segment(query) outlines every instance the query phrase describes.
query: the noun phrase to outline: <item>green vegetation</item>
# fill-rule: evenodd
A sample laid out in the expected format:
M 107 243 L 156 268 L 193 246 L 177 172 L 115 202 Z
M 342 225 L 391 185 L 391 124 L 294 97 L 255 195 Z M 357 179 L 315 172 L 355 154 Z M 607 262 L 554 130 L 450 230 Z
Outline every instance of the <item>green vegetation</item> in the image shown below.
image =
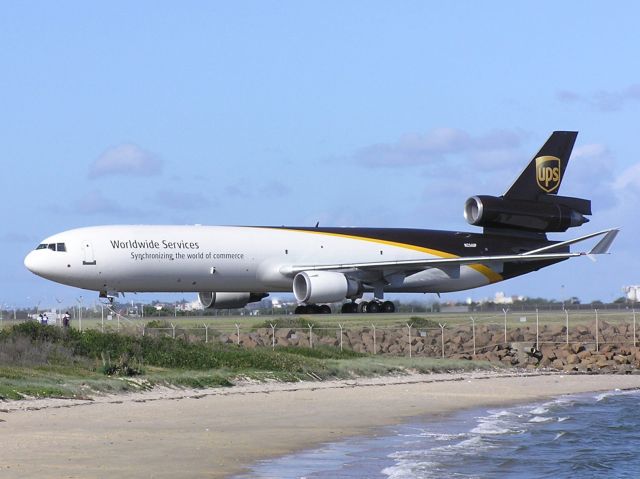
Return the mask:
M 288 347 L 245 349 L 237 346 L 218 343 L 189 342 L 168 337 L 138 336 L 93 330 L 83 332 L 30 322 L 25 322 L 0 331 L 0 399 L 18 399 L 26 397 L 62 397 L 83 398 L 95 394 L 147 389 L 157 385 L 168 385 L 194 388 L 230 386 L 239 379 L 294 381 L 390 374 L 405 374 L 410 371 L 444 371 L 490 367 L 487 363 L 421 358 L 417 359 L 383 358 L 325 346 L 312 348 Z

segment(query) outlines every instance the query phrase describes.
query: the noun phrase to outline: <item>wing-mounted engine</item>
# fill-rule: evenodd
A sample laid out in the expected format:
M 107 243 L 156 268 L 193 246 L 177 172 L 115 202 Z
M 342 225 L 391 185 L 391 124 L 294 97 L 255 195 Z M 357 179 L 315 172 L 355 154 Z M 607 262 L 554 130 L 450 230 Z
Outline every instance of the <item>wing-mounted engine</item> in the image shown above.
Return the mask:
M 199 301 L 205 309 L 235 309 L 245 307 L 248 303 L 257 302 L 268 296 L 268 293 L 235 292 L 199 292 L 198 297 Z
M 328 271 L 304 271 L 299 273 L 294 277 L 293 286 L 293 291 L 297 301 L 303 303 L 328 303 L 341 301 L 347 298 L 357 296 L 360 292 L 360 284 L 356 281 L 346 277 L 343 273 Z
M 565 232 L 568 228 L 580 226 L 590 220 L 583 215 L 591 215 L 591 202 L 585 199 L 547 195 L 540 196 L 536 201 L 515 199 L 482 195 L 469 198 L 465 203 L 464 216 L 468 223 L 477 226 L 494 229 L 504 228 L 542 233 L 551 232 Z

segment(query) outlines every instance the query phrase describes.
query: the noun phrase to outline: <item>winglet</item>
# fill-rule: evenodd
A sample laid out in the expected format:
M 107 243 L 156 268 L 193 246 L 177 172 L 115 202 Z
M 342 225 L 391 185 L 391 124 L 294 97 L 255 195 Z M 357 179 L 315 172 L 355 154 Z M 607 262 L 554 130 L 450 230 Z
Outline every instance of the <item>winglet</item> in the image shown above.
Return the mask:
M 608 232 L 605 235 L 594 247 L 588 254 L 590 255 L 601 254 L 607 254 L 610 247 L 619 232 L 619 229 L 613 229 Z

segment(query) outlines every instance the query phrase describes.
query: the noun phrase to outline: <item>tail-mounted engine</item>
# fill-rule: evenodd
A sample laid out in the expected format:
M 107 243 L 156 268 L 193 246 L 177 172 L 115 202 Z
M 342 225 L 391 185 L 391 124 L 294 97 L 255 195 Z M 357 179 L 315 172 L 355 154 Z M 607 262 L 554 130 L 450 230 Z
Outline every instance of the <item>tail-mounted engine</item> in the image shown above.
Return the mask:
M 591 202 L 584 199 L 551 195 L 542 195 L 536 200 L 525 200 L 481 195 L 469 198 L 465 203 L 464 214 L 466 221 L 473 225 L 492 229 L 497 228 L 521 230 L 540 233 L 551 232 L 565 232 L 568 228 L 579 226 L 590 220 L 582 215 L 591 215 Z

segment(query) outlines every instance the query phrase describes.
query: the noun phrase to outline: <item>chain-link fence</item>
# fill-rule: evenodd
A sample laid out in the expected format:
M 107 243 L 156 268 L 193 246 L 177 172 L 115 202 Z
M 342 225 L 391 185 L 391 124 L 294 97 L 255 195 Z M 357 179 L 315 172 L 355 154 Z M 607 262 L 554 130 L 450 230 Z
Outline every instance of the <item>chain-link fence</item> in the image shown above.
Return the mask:
M 179 323 L 170 323 L 165 327 L 152 327 L 138 326 L 134 328 L 137 334 L 178 338 L 189 341 L 217 342 L 253 348 L 258 347 L 298 346 L 311 348 L 321 345 L 370 354 L 382 354 L 402 356 L 455 357 L 462 355 L 476 356 L 493 348 L 511 346 L 515 344 L 529 344 L 537 350 L 545 346 L 571 345 L 577 344 L 595 351 L 606 345 L 637 347 L 638 341 L 635 310 L 624 313 L 603 313 L 596 310 L 571 317 L 568 311 L 547 313 L 512 314 L 505 310 L 502 315 L 485 316 L 480 318 L 469 316 L 467 320 L 458 318 L 448 322 L 444 314 L 435 319 L 412 318 L 404 325 L 377 325 L 373 322 L 366 326 L 352 326 L 348 323 L 338 323 L 334 326 L 317 326 L 311 322 L 306 326 L 279 325 L 277 319 L 266 327 L 254 327 L 239 324 L 222 326 L 212 323 L 204 323 L 200 326 L 184 326 Z

